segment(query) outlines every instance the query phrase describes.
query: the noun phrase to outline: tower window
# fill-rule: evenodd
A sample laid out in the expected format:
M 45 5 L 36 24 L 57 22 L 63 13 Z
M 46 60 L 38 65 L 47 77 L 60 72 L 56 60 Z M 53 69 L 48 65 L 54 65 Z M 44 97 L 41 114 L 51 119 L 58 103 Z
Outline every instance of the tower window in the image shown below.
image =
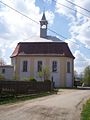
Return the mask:
M 70 62 L 67 62 L 67 73 L 70 73 Z
M 37 66 L 38 70 L 36 71 L 41 72 L 42 70 L 42 61 L 38 61 L 38 65 Z
M 27 63 L 27 61 L 23 61 L 23 72 L 27 72 L 28 61 Z
M 57 61 L 53 61 L 52 64 L 52 72 L 57 72 Z

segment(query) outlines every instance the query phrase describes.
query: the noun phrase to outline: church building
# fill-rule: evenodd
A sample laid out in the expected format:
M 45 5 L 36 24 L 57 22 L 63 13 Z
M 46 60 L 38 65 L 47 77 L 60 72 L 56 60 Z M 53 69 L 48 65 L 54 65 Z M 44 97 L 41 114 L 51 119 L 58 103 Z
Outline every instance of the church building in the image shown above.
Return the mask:
M 47 68 L 49 73 L 48 79 L 54 81 L 55 85 L 55 87 L 72 87 L 73 85 L 74 67 L 74 57 L 69 48 L 67 43 L 66 43 L 62 41 L 58 38 L 54 36 L 47 35 L 47 30 L 48 22 L 46 19 L 45 14 L 44 12 L 41 20 L 40 23 L 40 36 L 35 36 L 30 38 L 30 42 L 22 42 L 18 43 L 14 51 L 11 56 L 11 60 L 12 64 L 14 67 L 14 73 L 17 81 L 18 80 L 23 80 L 28 79 L 33 77 L 34 78 L 38 81 L 44 80 L 44 77 L 42 77 L 42 80 L 39 74 L 41 71 L 42 73 L 44 69 Z

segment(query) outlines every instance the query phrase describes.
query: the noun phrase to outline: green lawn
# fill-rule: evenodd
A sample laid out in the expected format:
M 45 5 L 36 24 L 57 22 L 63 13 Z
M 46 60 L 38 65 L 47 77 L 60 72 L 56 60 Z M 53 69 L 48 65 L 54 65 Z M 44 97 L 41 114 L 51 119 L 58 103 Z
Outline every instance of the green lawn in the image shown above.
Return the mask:
M 83 110 L 81 114 L 81 120 L 90 120 L 90 98 L 86 103 L 83 108 Z

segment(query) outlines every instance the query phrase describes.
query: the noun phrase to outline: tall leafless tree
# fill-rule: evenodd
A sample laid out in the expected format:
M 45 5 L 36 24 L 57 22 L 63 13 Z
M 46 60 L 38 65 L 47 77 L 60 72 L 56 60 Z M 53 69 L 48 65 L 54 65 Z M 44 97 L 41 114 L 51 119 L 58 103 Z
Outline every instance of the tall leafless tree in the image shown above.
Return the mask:
M 6 64 L 3 58 L 0 58 L 0 66 L 2 66 Z

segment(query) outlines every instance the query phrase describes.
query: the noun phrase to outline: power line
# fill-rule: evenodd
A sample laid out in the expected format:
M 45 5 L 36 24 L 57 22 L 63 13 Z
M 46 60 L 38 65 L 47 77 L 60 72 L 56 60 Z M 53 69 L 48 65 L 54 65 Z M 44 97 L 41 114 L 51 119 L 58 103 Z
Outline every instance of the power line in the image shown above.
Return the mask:
M 61 35 L 54 31 L 48 28 L 48 30 L 52 32 L 61 37 L 67 40 L 69 38 L 62 36 L 64 35 Z M 77 46 L 81 46 L 79 44 L 69 39 L 69 41 L 77 45 Z M 84 46 L 83 47 L 85 48 L 89 50 L 90 50 L 90 49 L 89 49 Z M 64 40 L 59 39 L 62 41 Z
M 4 4 L 4 5 L 13 10 L 25 17 L 29 19 L 38 24 L 39 24 L 39 23 L 26 15 L 15 9 L 5 3 L 1 1 L 0 2 L 0 3 Z
M 69 39 L 66 37 L 65 37 L 62 35 L 54 31 L 49 28 L 47 29 L 52 32 L 61 37 L 65 39 Z M 77 45 L 79 44 L 73 41 L 69 40 L 70 41 Z M 60 40 L 61 40 L 61 39 L 60 38 Z M 62 39 L 62 41 L 63 41 L 63 40 Z
M 88 12 L 90 12 L 89 10 L 78 5 L 68 0 L 64 0 L 71 4 L 76 6 Z
M 15 9 L 5 3 L 1 1 L 0 2 L 0 3 L 4 4 L 4 5 L 18 13 L 27 18 L 30 20 L 31 20 L 36 23 L 38 24 L 40 23 L 36 21 L 26 15 Z M 60 36 L 61 37 L 67 39 L 65 37 L 59 34 L 52 30 L 48 28 L 48 30 Z
M 13 10 L 18 13 L 32 21 L 38 24 L 40 23 L 36 21 L 24 14 L 13 8 L 5 3 L 1 1 L 0 2 L 1 3 Z M 52 30 L 48 28 L 48 30 L 52 32 L 65 39 L 69 39 L 67 37 L 63 37 L 65 36 L 59 34 L 53 30 Z M 78 45 L 79 44 L 75 42 L 70 40 L 72 42 Z M 62 41 L 64 40 L 59 39 Z M 82 46 L 85 48 L 86 48 L 86 47 Z M 88 49 L 88 48 L 87 48 L 87 49 Z M 90 50 L 90 49 L 89 49 L 89 50 Z
M 67 38 L 54 31 L 49 28 L 47 28 L 48 30 L 52 32 L 61 37 L 65 39 L 67 39 Z
M 60 5 L 72 10 L 72 11 L 77 12 L 82 15 L 86 17 L 90 18 L 90 16 L 88 16 L 74 9 L 63 4 L 56 1 L 57 0 L 51 0 L 54 2 Z

